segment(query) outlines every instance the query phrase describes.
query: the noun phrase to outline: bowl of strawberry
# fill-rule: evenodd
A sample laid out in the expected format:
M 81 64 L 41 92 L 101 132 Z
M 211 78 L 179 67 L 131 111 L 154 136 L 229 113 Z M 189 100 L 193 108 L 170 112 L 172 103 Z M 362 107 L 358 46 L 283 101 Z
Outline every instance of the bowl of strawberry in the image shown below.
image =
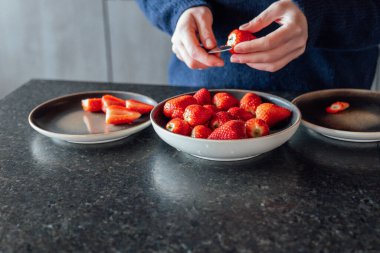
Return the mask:
M 155 106 L 150 115 L 153 128 L 161 139 L 176 149 L 200 158 L 219 161 L 231 161 L 247 159 L 275 149 L 287 141 L 297 130 L 301 121 L 301 114 L 297 107 L 288 100 L 268 93 L 248 90 L 229 89 L 209 90 L 204 87 L 194 92 L 186 93 L 166 99 Z

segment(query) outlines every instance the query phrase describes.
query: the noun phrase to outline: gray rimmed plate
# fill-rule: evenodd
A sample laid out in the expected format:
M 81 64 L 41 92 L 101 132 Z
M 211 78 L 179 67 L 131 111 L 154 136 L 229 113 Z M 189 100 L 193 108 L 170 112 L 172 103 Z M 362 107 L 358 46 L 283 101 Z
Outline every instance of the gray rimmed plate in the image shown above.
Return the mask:
M 380 141 L 380 92 L 358 89 L 331 89 L 327 90 L 323 90 L 306 93 L 296 98 L 292 102 L 300 109 L 302 116 L 302 124 L 306 127 L 328 137 L 340 140 L 356 142 L 371 142 Z M 325 108 L 337 101 L 344 101 L 349 103 L 350 107 L 345 111 L 335 114 L 326 113 Z
M 108 94 L 124 99 L 133 99 L 153 105 L 158 103 L 151 98 L 141 94 L 122 91 L 113 91 L 105 90 L 103 91 L 91 91 L 72 94 L 52 99 L 41 104 L 34 108 L 29 115 L 29 122 L 32 128 L 46 136 L 74 143 L 89 144 L 103 143 L 118 140 L 127 137 L 144 129 L 151 124 L 149 114 L 146 114 L 131 124 L 119 125 L 105 124 L 105 114 L 101 112 L 92 113 L 83 111 L 81 104 L 82 99 L 99 97 Z

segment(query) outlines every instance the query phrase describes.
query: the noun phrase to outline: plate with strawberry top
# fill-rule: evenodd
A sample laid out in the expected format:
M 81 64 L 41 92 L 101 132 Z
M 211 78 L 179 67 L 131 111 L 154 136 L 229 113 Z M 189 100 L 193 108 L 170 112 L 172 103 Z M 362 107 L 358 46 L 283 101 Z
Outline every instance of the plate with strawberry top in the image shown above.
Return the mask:
M 295 133 L 301 121 L 301 116 L 297 107 L 285 99 L 268 93 L 247 90 L 229 89 L 209 90 L 202 88 L 193 92 L 181 94 L 167 99 L 159 103 L 152 111 L 150 116 L 153 128 L 161 139 L 178 150 L 200 158 L 218 161 L 233 161 L 251 158 L 272 150 L 282 145 Z
M 74 143 L 87 144 L 92 144 L 109 142 L 121 139 L 138 132 L 146 128 L 151 124 L 149 114 L 157 102 L 151 98 L 141 94 L 131 92 L 119 91 L 105 91 L 93 91 L 77 93 L 55 98 L 39 105 L 30 112 L 28 120 L 31 126 L 38 132 L 49 137 Z
M 323 90 L 306 93 L 296 98 L 292 101 L 300 110 L 302 114 L 302 122 L 307 128 L 327 137 L 345 141 L 358 142 L 373 142 L 380 141 L 380 92 L 358 89 L 331 89 L 327 90 Z

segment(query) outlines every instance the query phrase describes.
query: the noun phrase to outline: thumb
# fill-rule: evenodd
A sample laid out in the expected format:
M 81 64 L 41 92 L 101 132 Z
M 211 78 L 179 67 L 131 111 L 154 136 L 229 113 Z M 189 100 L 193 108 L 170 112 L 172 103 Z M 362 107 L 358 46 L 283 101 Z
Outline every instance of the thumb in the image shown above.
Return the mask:
M 240 26 L 239 29 L 242 30 L 248 31 L 252 33 L 258 32 L 259 31 L 268 26 L 272 23 L 279 19 L 282 15 L 283 10 L 281 9 L 279 4 L 275 3 L 271 4 L 270 6 L 249 22 Z
M 214 34 L 212 30 L 212 26 L 213 20 L 211 12 L 206 12 L 205 14 L 200 16 L 196 18 L 195 19 L 197 25 L 199 37 L 202 43 L 205 47 L 205 48 L 210 49 L 215 48 L 217 45 L 216 40 Z

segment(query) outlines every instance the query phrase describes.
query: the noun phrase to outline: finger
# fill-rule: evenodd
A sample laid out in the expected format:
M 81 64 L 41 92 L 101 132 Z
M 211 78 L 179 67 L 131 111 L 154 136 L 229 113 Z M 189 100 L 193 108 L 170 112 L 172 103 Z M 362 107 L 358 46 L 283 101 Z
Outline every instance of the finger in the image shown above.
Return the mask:
M 183 44 L 178 44 L 180 45 L 177 45 L 179 56 L 180 54 L 180 58 L 182 58 L 184 63 L 190 68 L 193 69 L 205 69 L 209 67 L 209 66 L 206 65 L 199 62 L 195 60 L 191 57 L 190 56 L 187 52 Z
M 205 47 L 205 48 L 210 49 L 215 48 L 217 45 L 216 40 L 214 34 L 212 30 L 212 25 L 213 21 L 212 18 L 212 14 L 208 12 L 202 12 L 199 17 L 195 18 L 195 21 L 198 29 L 199 37 L 202 43 Z
M 199 42 L 195 34 L 191 32 L 185 32 L 182 34 L 183 38 L 182 41 L 183 45 L 186 50 L 188 55 L 195 60 L 201 63 L 210 67 L 219 66 L 219 67 L 224 65 L 224 61 L 219 58 L 213 55 L 207 53 L 204 48 L 201 47 Z
M 252 32 L 252 33 L 257 32 L 268 26 L 273 22 L 277 20 L 283 13 L 280 2 L 275 2 L 262 12 L 256 17 L 249 22 L 240 26 L 239 28 L 240 30 L 244 30 Z
M 252 68 L 264 71 L 270 72 L 274 72 L 279 70 L 285 66 L 290 62 L 295 59 L 299 56 L 304 52 L 304 48 L 300 48 L 292 52 L 285 57 L 275 62 L 269 63 L 248 63 L 247 65 L 251 67 Z
M 183 59 L 176 46 L 173 44 L 172 46 L 172 50 L 173 52 L 180 61 L 183 61 Z
M 304 47 L 305 45 L 302 41 L 298 39 L 293 39 L 295 40 L 290 40 L 284 44 L 283 44 L 276 48 L 272 49 L 268 51 L 254 52 L 255 53 L 234 54 L 232 55 L 230 61 L 236 63 L 263 63 L 274 62 L 284 57 L 295 50 Z
M 236 53 L 250 53 L 263 51 L 267 51 L 275 48 L 289 41 L 295 37 L 294 33 L 298 34 L 298 29 L 296 32 L 292 32 L 292 29 L 289 29 L 289 26 L 283 25 L 276 30 L 266 36 L 249 41 L 241 42 L 233 48 Z

